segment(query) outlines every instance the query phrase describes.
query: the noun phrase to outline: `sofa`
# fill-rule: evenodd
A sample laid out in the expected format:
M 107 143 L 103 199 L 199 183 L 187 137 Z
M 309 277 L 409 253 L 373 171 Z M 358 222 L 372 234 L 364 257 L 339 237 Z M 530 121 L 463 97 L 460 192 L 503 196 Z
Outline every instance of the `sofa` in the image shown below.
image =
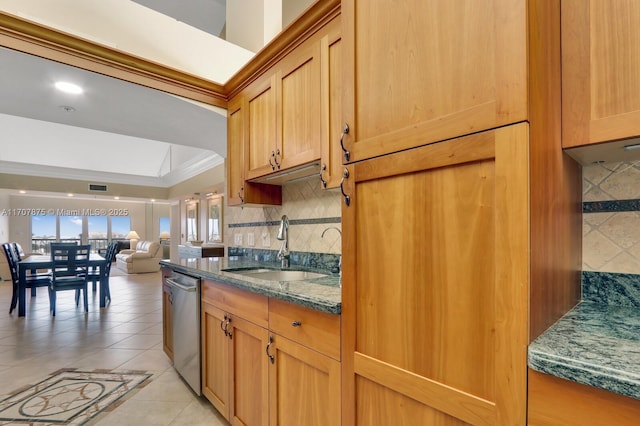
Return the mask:
M 159 262 L 163 257 L 163 252 L 158 242 L 144 241 L 139 241 L 134 250 L 130 249 L 120 251 L 116 256 L 116 264 L 117 268 L 127 273 L 146 273 L 160 271 L 160 266 Z

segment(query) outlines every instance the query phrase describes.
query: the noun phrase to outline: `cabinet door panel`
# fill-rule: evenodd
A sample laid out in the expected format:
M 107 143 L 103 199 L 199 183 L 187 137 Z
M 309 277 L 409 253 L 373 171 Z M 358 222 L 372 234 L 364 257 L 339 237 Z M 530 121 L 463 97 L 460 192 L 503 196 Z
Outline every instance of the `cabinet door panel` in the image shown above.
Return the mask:
M 271 352 L 276 360 L 270 367 L 270 425 L 275 426 L 283 426 L 316 425 L 320 426 L 340 424 L 340 366 L 339 362 L 275 334 Z
M 640 3 L 634 0 L 570 0 L 562 2 L 562 60 L 563 144 L 565 148 L 606 141 L 640 136 Z
M 231 367 L 229 355 L 229 345 L 228 340 L 221 328 L 221 324 L 225 321 L 225 315 L 223 311 L 207 303 L 202 303 L 201 342 L 202 346 L 201 351 L 203 357 L 202 362 L 202 393 L 226 419 L 229 419 L 230 411 L 230 377 L 229 372 Z
M 227 130 L 227 184 L 228 188 L 227 195 L 227 201 L 228 205 L 239 205 L 243 203 L 245 157 L 244 159 L 244 135 L 243 98 L 242 96 L 237 96 L 228 103 Z
M 474 424 L 525 424 L 528 269 L 528 198 L 527 193 L 528 125 L 521 124 L 350 165 L 348 193 L 352 196 L 351 205 L 343 208 L 343 338 L 343 362 L 348 387 L 355 385 L 350 381 L 362 377 L 407 396 L 459 420 Z M 370 396 L 352 394 L 354 401 L 369 401 Z M 397 407 L 379 407 L 392 417 Z
M 246 100 L 247 119 L 245 123 L 247 139 L 245 143 L 245 163 L 247 168 L 246 179 L 250 179 L 270 173 L 274 170 L 270 164 L 275 164 L 275 159 L 272 155 L 276 149 L 276 100 L 275 75 L 269 73 L 249 86 L 244 93 Z
M 319 159 L 320 155 L 320 69 L 319 40 L 312 38 L 297 48 L 279 63 L 278 77 L 279 88 L 278 123 L 279 133 L 278 137 L 280 154 L 278 160 L 281 170 Z
M 232 424 L 253 425 L 267 425 L 269 420 L 268 411 L 268 359 L 265 353 L 265 349 L 268 342 L 268 334 L 267 330 L 241 318 L 233 316 L 230 324 L 233 359 L 233 383 Z
M 322 177 L 327 189 L 339 187 L 342 174 L 343 154 L 340 144 L 340 137 L 344 120 L 342 106 L 342 74 L 343 70 L 342 63 L 342 46 L 340 26 L 340 18 L 336 18 L 329 26 L 327 35 L 323 36 L 321 43 L 321 56 L 322 122 L 321 128 L 322 142 L 322 155 L 321 159 Z
M 392 8 L 385 0 L 350 0 L 342 3 L 343 32 L 345 69 L 344 112 L 346 121 L 351 128 L 347 140 L 352 162 L 524 120 L 527 116 L 526 1 L 498 0 L 483 2 L 472 0 L 443 0 L 429 1 L 413 0 L 394 3 Z

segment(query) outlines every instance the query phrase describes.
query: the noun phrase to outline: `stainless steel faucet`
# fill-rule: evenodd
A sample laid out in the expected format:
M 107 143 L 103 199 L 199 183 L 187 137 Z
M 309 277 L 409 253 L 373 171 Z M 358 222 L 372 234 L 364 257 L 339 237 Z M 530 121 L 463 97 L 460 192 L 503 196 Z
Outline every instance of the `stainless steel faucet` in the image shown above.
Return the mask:
M 277 239 L 283 241 L 283 242 L 277 254 L 277 258 L 281 261 L 281 268 L 288 268 L 290 264 L 290 255 L 288 243 L 289 243 L 288 231 L 289 225 L 289 221 L 287 216 L 283 215 L 281 219 L 280 225 L 277 236 Z
M 332 226 L 324 229 L 321 235 L 321 239 L 322 237 L 323 239 L 325 234 L 328 230 L 333 229 L 339 232 L 340 236 L 342 236 L 341 230 L 338 228 L 334 226 Z M 339 266 L 338 264 L 339 271 L 340 277 L 341 275 L 342 270 L 341 265 L 341 254 L 339 257 Z

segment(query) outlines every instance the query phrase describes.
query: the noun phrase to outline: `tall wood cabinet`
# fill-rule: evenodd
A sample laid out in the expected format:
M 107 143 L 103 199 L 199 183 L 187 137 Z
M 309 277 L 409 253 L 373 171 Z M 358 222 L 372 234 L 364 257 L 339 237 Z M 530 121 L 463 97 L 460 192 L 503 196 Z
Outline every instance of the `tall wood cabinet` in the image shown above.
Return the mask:
M 396 3 L 392 9 L 383 1 L 346 0 L 342 2 L 343 114 L 349 127 L 343 138 L 348 157 L 342 188 L 350 203 L 343 203 L 342 351 L 343 425 L 425 424 L 526 425 L 527 344 L 578 302 L 580 296 L 581 180 L 580 167 L 561 150 L 561 101 L 560 0 L 412 1 Z
M 345 379 L 354 381 L 355 411 L 342 424 L 454 424 L 525 425 L 528 274 L 528 124 L 520 124 L 348 165 L 349 177 L 345 191 L 351 196 L 351 205 L 343 209 L 343 283 L 343 322 L 343 345 L 352 356 L 343 360 Z
M 162 267 L 162 292 L 163 332 L 163 350 L 168 357 L 173 361 L 174 356 L 173 347 L 173 302 L 172 287 L 165 280 L 171 276 L 171 271 L 167 268 Z
M 520 0 L 496 0 L 479 2 L 474 0 L 441 0 L 429 1 L 413 0 L 394 3 L 392 7 L 384 0 L 350 0 L 342 2 L 344 68 L 344 123 L 350 127 L 344 139 L 350 161 L 356 161 L 520 121 L 527 119 L 527 99 L 526 12 L 527 2 Z
M 563 144 L 565 148 L 640 136 L 640 3 L 636 0 L 563 0 L 562 5 L 562 38 Z

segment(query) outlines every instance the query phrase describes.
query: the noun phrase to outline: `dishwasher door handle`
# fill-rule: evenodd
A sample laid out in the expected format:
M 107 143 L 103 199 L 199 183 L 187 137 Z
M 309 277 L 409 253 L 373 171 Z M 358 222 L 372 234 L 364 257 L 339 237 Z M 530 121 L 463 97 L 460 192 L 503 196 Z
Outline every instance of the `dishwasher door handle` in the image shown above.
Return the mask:
M 197 290 L 197 286 L 186 286 L 171 279 L 167 278 L 166 281 L 172 286 L 188 292 L 194 292 Z

